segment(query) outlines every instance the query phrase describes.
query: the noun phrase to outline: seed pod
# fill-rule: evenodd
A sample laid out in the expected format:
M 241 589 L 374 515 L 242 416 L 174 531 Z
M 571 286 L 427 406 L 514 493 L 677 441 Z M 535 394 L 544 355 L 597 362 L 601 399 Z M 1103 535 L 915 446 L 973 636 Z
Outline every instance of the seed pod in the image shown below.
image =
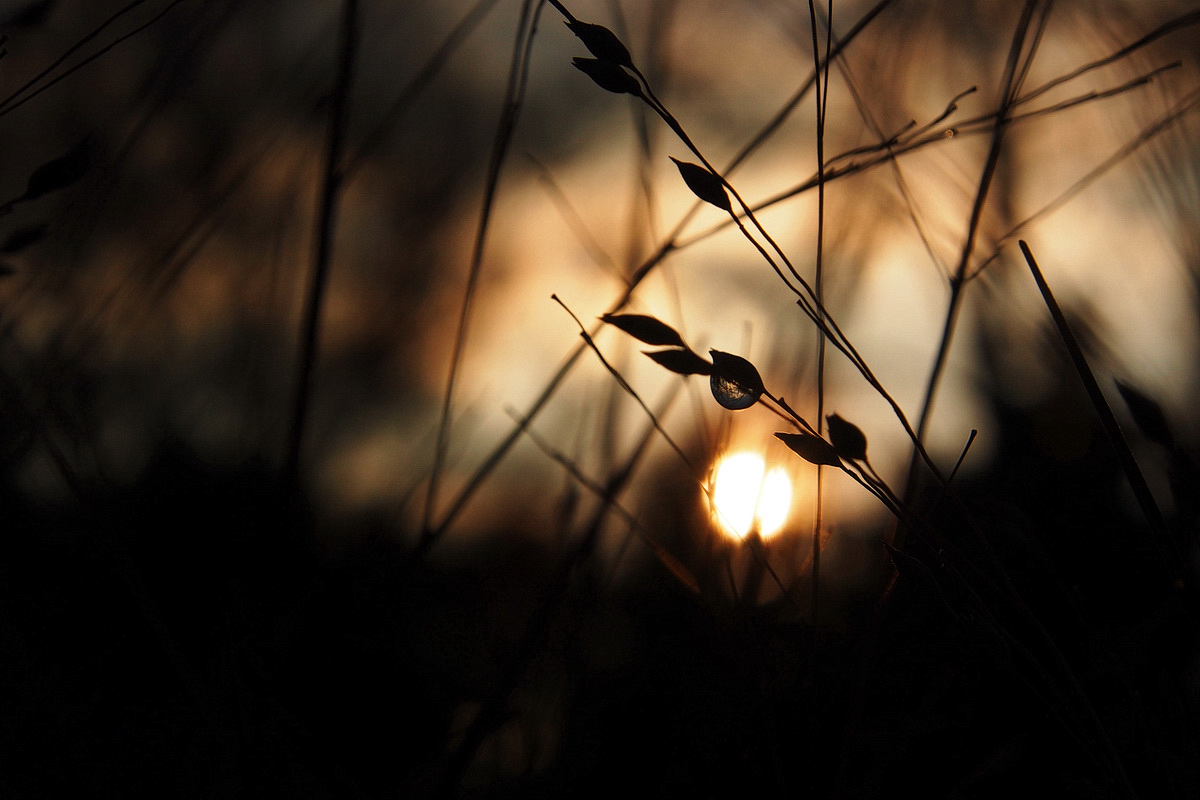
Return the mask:
M 713 369 L 712 365 L 690 349 L 684 348 L 658 351 L 642 351 L 650 358 L 665 368 L 678 374 L 687 375 L 711 375 Z
M 585 46 L 597 59 L 610 62 L 620 66 L 632 68 L 633 64 L 629 51 L 612 31 L 601 25 L 583 22 L 577 20 L 565 22 L 567 26 Z
M 818 437 L 805 433 L 775 433 L 774 435 L 799 456 L 810 463 L 817 465 L 837 466 L 841 465 L 837 451 L 833 445 Z
M 666 345 L 680 347 L 686 346 L 679 334 L 671 327 L 651 316 L 636 314 L 605 314 L 600 319 L 606 323 L 613 325 L 628 334 L 647 344 L 654 345 Z
M 619 94 L 627 93 L 637 97 L 642 97 L 641 88 L 636 79 L 621 66 L 615 62 L 604 60 L 575 57 L 573 61 L 574 66 L 587 75 L 599 86 L 608 91 Z
M 731 212 L 731 204 L 721 179 L 711 171 L 697 164 L 682 161 L 671 157 L 688 187 L 698 198 L 715 206 L 727 212 Z
M 867 441 L 865 436 L 859 428 L 843 419 L 838 414 L 826 416 L 830 440 L 840 456 L 847 460 L 865 460 L 866 456 Z

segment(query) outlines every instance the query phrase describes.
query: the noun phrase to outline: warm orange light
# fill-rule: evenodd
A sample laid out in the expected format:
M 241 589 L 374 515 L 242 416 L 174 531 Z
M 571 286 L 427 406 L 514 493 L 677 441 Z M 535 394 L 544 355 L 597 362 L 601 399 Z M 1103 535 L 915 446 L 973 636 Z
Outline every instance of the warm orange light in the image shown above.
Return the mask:
M 716 523 L 725 534 L 741 540 L 754 528 L 765 539 L 777 534 L 786 524 L 792 498 L 792 484 L 786 472 L 780 468 L 767 469 L 763 457 L 756 453 L 747 451 L 726 455 L 718 461 L 713 474 L 713 488 L 712 501 Z

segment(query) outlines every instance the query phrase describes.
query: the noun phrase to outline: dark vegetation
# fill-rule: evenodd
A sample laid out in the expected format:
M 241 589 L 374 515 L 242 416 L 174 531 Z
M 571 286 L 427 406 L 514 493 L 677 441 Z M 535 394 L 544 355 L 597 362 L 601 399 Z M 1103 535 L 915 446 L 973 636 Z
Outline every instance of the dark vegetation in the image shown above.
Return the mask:
M 789 194 L 816 197 L 816 237 L 775 241 L 761 199 L 742 200 L 736 166 L 708 161 L 705 141 L 672 114 L 672 61 L 656 47 L 687 14 L 751 15 L 748 3 L 683 4 L 460 3 L 450 20 L 382 3 L 301 4 L 41 1 L 0 5 L 9 53 L 0 59 L 2 167 L 0 339 L 0 797 L 604 797 L 639 790 L 670 797 L 1001 797 L 1038 789 L 1055 798 L 1188 798 L 1200 794 L 1200 493 L 1195 406 L 1157 400 L 1107 347 L 1101 317 L 1082 303 L 1055 320 L 1054 269 L 1035 243 L 1076 234 L 1044 222 L 1036 209 L 1071 200 L 1117 165 L 1139 175 L 1184 270 L 1179 290 L 1197 302 L 1196 26 L 1200 13 L 1163 2 L 1146 11 L 1065 3 L 769 4 L 805 59 L 788 79 L 804 129 L 805 166 Z M 485 255 L 515 148 L 527 147 L 561 168 L 572 156 L 557 129 L 632 102 L 643 178 L 672 152 L 672 176 L 757 246 L 745 248 L 784 299 L 765 314 L 797 314 L 805 331 L 755 358 L 699 347 L 705 324 L 637 306 L 639 286 L 692 241 L 638 222 L 618 293 L 585 324 L 565 300 L 545 308 L 584 333 L 537 402 L 479 456 L 457 452 L 472 315 L 488 290 Z M 897 166 L 966 139 L 971 186 L 954 205 L 954 254 L 940 267 L 950 306 L 928 309 L 944 330 L 912 407 L 893 398 L 842 321 L 860 279 L 835 275 L 872 230 L 836 193 L 885 190 L 940 265 L 937 226 L 917 199 L 924 179 Z M 697 498 L 719 441 L 665 424 L 665 406 L 645 394 L 613 335 L 637 340 L 722 416 L 777 413 L 778 446 L 829 483 L 846 476 L 881 513 L 854 530 L 819 496 L 790 562 L 753 536 L 738 546 L 716 538 Z M 1034 124 L 1104 102 L 1128 123 L 1111 160 L 1026 209 L 1018 191 L 1034 167 L 1005 157 L 1040 135 Z M 387 412 L 413 443 L 392 483 L 404 490 L 346 512 L 323 487 L 345 437 Z M 969 377 L 992 449 L 985 460 L 925 448 L 954 336 L 975 348 Z M 979 73 L 917 112 L 904 108 L 912 42 L 978 55 Z M 1097 41 L 1079 84 L 1039 104 L 1038 49 L 1063 18 Z M 583 422 L 551 439 L 536 420 L 570 372 L 603 363 Z M 487 75 L 462 80 L 466 42 L 504 11 L 512 57 L 507 89 Z M 460 516 L 493 485 L 523 501 L 531 483 L 545 507 L 490 509 L 487 530 L 459 536 Z M 543 44 L 557 60 L 551 85 L 569 86 L 560 117 L 529 92 Z M 879 419 L 842 419 L 839 391 L 875 397 Z M 1022 285 L 1037 313 L 1015 327 L 998 296 Z M 384 60 L 375 20 L 398 13 L 405 43 Z M 497 466 L 523 446 L 551 470 L 515 477 Z M 472 245 L 446 244 L 458 216 L 484 202 Z M 889 468 L 877 451 L 894 430 L 906 455 Z M 851 115 L 865 131 L 852 146 L 837 114 Z M 602 459 L 583 458 L 578 441 L 601 442 Z M 807 354 L 793 370 L 777 354 L 796 347 Z M 1039 297 L 1030 272 L 1052 276 Z M 859 92 L 857 113 L 837 94 Z

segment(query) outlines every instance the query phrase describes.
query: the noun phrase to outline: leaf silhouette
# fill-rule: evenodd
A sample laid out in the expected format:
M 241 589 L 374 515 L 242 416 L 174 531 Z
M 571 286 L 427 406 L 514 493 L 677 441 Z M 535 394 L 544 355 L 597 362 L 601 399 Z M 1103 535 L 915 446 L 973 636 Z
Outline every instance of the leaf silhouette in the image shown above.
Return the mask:
M 66 154 L 43 164 L 34 171 L 29 179 L 23 200 L 33 200 L 49 193 L 69 187 L 81 179 L 90 167 L 94 158 L 96 147 L 95 135 L 89 134 Z
M 830 440 L 839 455 L 843 458 L 849 460 L 866 460 L 867 439 L 859 428 L 836 414 L 826 417 L 828 425 Z
M 713 363 L 710 387 L 714 397 L 720 405 L 731 410 L 740 410 L 753 406 L 765 391 L 763 382 L 757 370 L 752 363 L 742 357 L 716 350 L 709 350 Z
M 687 375 L 697 374 L 702 375 L 712 374 L 713 366 L 697 354 L 686 348 L 658 351 L 642 351 L 650 358 L 667 369 L 678 374 Z
M 671 327 L 651 316 L 636 314 L 604 314 L 601 320 L 616 327 L 646 344 L 655 345 L 667 345 L 681 347 L 686 347 L 685 343 L 677 332 Z
M 0 246 L 0 254 L 14 254 L 36 243 L 46 237 L 49 229 L 46 223 L 39 223 L 21 227 L 10 233 Z
M 715 206 L 727 212 L 731 212 L 731 204 L 722 182 L 719 177 L 707 169 L 697 164 L 682 161 L 671 157 L 688 187 L 698 198 Z
M 626 93 L 639 97 L 643 96 L 641 88 L 636 79 L 621 66 L 615 62 L 604 60 L 575 57 L 573 61 L 574 66 L 590 77 L 597 85 L 606 90 L 617 94 Z
M 574 20 L 565 23 L 574 34 L 597 59 L 615 64 L 620 66 L 632 68 L 633 64 L 631 56 L 628 50 L 616 35 L 609 29 L 601 25 Z
M 1174 449 L 1174 439 L 1164 413 L 1159 404 L 1133 387 L 1118 380 L 1116 385 L 1130 412 L 1136 425 L 1145 437 L 1169 449 Z
M 17 273 L 15 267 L 11 264 L 0 262 L 0 278 L 9 277 Z
M 776 437 L 782 441 L 794 452 L 808 462 L 817 465 L 841 466 L 837 450 L 831 444 L 820 438 L 806 433 L 775 433 Z

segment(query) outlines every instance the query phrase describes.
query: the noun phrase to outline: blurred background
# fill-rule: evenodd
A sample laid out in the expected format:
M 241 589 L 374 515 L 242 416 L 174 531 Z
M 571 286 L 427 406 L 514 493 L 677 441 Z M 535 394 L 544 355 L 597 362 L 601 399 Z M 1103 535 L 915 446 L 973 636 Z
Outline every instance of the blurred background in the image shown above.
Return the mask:
M 10 2 L 4 135 L 8 194 L 19 197 L 31 172 L 92 135 L 97 156 L 78 186 L 15 206 L 5 229 L 45 235 L 11 255 L 4 287 L 7 375 L 46 417 L 29 446 L 6 463 L 27 491 L 53 497 L 67 488 L 45 447 L 54 441 L 81 477 L 127 482 L 142 472 L 160 442 L 175 439 L 216 464 L 281 459 L 299 350 L 300 309 L 310 271 L 340 9 L 333 3 L 137 3 L 31 87 L 36 89 L 103 48 L 105 53 L 24 103 L 17 91 L 122 7 Z M 420 515 L 442 401 L 521 6 L 446 2 L 367 4 L 349 114 L 346 166 L 304 464 L 305 483 L 332 514 L 379 510 L 409 522 Z M 1192 215 L 1197 181 L 1186 112 L 1135 149 L 1140 134 L 1185 103 L 1195 88 L 1190 27 L 1031 100 L 1024 112 L 1115 87 L 1179 61 L 1145 86 L 1013 124 L 981 219 L 965 306 L 930 432 L 934 453 L 953 463 L 972 428 L 981 430 L 963 469 L 984 469 L 997 448 L 981 389 L 980 337 L 998 338 L 1002 390 L 1017 404 L 1032 404 L 1049 389 L 1039 349 L 1047 318 L 1013 240 L 1029 240 L 1061 300 L 1086 326 L 1097 368 L 1154 396 L 1191 436 L 1187 410 L 1197 377 Z M 521 111 L 502 166 L 453 400 L 443 502 L 512 428 L 579 340 L 577 326 L 549 297 L 554 292 L 586 322 L 611 309 L 636 269 L 654 254 L 694 202 L 666 156 L 696 160 L 639 101 L 602 92 L 569 64 L 581 46 L 549 10 L 536 30 Z M 831 311 L 910 417 L 918 417 L 989 140 L 981 126 L 829 185 L 824 253 Z M 812 70 L 806 6 L 723 3 L 580 6 L 575 12 L 621 30 L 659 94 L 714 165 L 727 163 L 783 107 Z M 911 122 L 924 127 L 969 88 L 939 132 L 994 109 L 1015 13 L 1008 5 L 893 4 L 865 29 L 833 69 L 824 152 L 831 156 L 874 145 Z M 815 334 L 787 291 L 747 243 L 707 207 L 682 228 L 679 247 L 638 286 L 628 310 L 656 316 L 681 330 L 694 348 L 733 351 L 757 363 L 771 391 L 814 415 Z M 626 453 L 646 418 L 590 354 L 576 365 L 533 427 L 592 472 Z M 768 434 L 780 425 L 759 409 L 731 416 L 712 404 L 698 379 L 683 389 L 612 330 L 597 343 L 647 401 L 682 390 L 666 421 L 676 437 L 711 451 L 733 440 L 803 472 Z M 1031 89 L 1119 50 L 1173 16 L 1171 4 L 1131 7 L 1060 3 L 1048 14 L 1024 85 Z M 815 175 L 814 106 L 809 97 L 735 173 L 735 187 L 753 203 L 783 193 Z M 472 502 L 459 527 L 478 531 L 497 516 L 551 507 L 564 473 L 527 441 L 520 441 Z M 827 406 L 866 430 L 877 467 L 902 482 L 908 439 L 879 397 L 838 357 L 831 358 Z M 817 193 L 810 190 L 763 213 L 763 221 L 803 274 L 813 273 Z M 834 10 L 848 31 L 870 6 L 850 3 Z M 648 460 L 679 461 L 660 440 Z
M 411 651 L 324 667 L 323 679 L 353 683 L 359 667 L 457 673 L 406 725 L 427 731 L 432 752 L 475 719 L 505 660 L 560 555 L 596 531 L 590 578 L 608 589 L 624 580 L 687 594 L 690 579 L 732 596 L 757 559 L 738 547 L 758 503 L 769 562 L 788 588 L 810 576 L 816 472 L 771 436 L 789 427 L 765 409 L 722 410 L 702 378 L 679 379 L 639 353 L 646 348 L 610 326 L 594 336 L 597 348 L 655 412 L 686 462 L 589 350 L 576 357 L 523 436 L 512 432 L 580 344 L 579 327 L 551 293 L 590 327 L 638 281 L 624 312 L 652 315 L 676 328 L 695 350 L 735 352 L 755 363 L 769 389 L 815 423 L 817 336 L 792 295 L 719 210 L 696 204 L 669 158 L 697 159 L 635 98 L 603 92 L 570 62 L 587 53 L 552 7 L 515 0 L 362 1 L 329 280 L 300 463 L 307 529 L 335 564 L 316 589 L 289 574 L 288 546 L 239 532 L 290 529 L 279 501 L 338 55 L 341 4 L 324 0 L 2 1 L 6 54 L 0 62 L 0 199 L 16 200 L 0 221 L 0 477 L 11 526 L 8 603 L 33 619 L 108 592 L 92 561 L 132 552 L 149 586 L 115 593 L 161 601 L 192 639 L 211 577 L 245 568 L 246 609 L 305 596 L 298 645 L 273 610 L 243 630 L 266 651 L 332 659 L 316 631 L 342 630 L 341 611 L 369 631 L 338 652 L 376 655 L 398 628 Z M 1184 2 L 1035 3 L 1021 103 L 1007 129 L 966 269 L 965 298 L 926 439 L 947 472 L 977 430 L 958 476 L 966 490 L 997 501 L 984 516 L 1014 525 L 1067 496 L 1052 518 L 1086 527 L 1139 513 L 1107 452 L 1015 241 L 1029 242 L 1127 431 L 1137 431 L 1112 381 L 1121 380 L 1160 404 L 1180 451 L 1196 446 L 1200 176 L 1196 18 Z M 834 35 L 856 34 L 831 69 L 824 146 L 828 165 L 847 171 L 825 186 L 823 258 L 827 307 L 914 425 L 921 409 L 986 157 L 1020 3 L 858 0 L 833 4 Z M 657 94 L 712 164 L 723 169 L 786 107 L 813 69 L 808 4 L 786 0 L 576 0 L 572 13 L 618 32 Z M 829 619 L 846 619 L 885 582 L 887 510 L 852 481 L 826 471 L 823 506 Z M 728 178 L 751 205 L 787 194 L 817 174 L 815 99 L 810 91 Z M 866 432 L 872 464 L 898 493 L 906 481 L 911 443 L 888 405 L 839 354 L 830 352 L 824 405 Z M 487 763 L 502 776 L 538 775 L 590 741 L 555 713 L 568 689 L 548 678 L 525 707 L 550 710 L 493 741 Z M 437 493 L 427 508 L 451 363 L 518 41 L 532 36 L 516 124 L 503 151 L 454 386 Z M 817 191 L 773 202 L 759 219 L 810 281 L 816 260 Z M 587 642 L 596 664 L 635 662 L 626 617 L 604 617 Z M 1131 434 L 1152 488 L 1169 516 L 1181 505 L 1163 448 Z M 711 497 L 722 457 L 750 451 L 724 516 L 743 515 L 734 533 L 712 518 Z M 62 156 L 85 162 L 76 181 L 33 198 L 30 176 Z M 441 533 L 430 557 L 461 565 L 414 578 L 406 556 L 430 524 Z M 57 659 L 15 628 L 5 634 L 32 674 Z M 300 774 L 304 760 L 281 733 L 271 746 L 280 774 Z M 303 724 L 318 732 L 343 720 L 333 698 Z M 58 692 L 28 676 L 27 714 Z M 611 512 L 570 470 L 603 487 L 629 516 Z M 346 767 L 364 796 L 390 779 Z M 95 620 L 65 613 L 62 630 L 87 638 Z M 1174 19 L 1163 34 L 1108 64 L 1101 61 Z M 759 474 L 781 488 L 770 525 Z M 405 759 L 419 786 L 436 755 Z M 361 612 L 390 606 L 406 611 L 368 624 Z M 207 664 L 184 645 L 175 668 Z M 788 619 L 815 622 L 806 598 Z M 538 667 L 553 676 L 575 673 L 558 663 Z M 283 710 L 258 716 L 286 729 Z

